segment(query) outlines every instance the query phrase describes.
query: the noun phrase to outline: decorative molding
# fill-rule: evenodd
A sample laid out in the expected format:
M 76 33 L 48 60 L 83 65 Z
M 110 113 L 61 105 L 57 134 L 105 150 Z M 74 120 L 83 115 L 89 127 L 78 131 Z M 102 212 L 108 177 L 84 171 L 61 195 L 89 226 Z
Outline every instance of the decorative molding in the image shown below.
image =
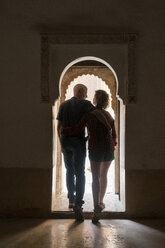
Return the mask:
M 42 102 L 49 102 L 50 100 L 49 89 L 49 48 L 51 44 L 127 44 L 128 46 L 128 81 L 126 87 L 127 90 L 126 101 L 129 104 L 136 103 L 136 92 L 135 69 L 135 47 L 137 36 L 137 34 L 133 33 L 122 33 L 100 34 L 94 34 L 86 35 L 88 34 L 69 35 L 47 34 L 43 33 L 45 34 L 41 34 L 41 96 Z
M 50 98 L 49 93 L 49 45 L 48 36 L 42 36 L 41 39 L 41 98 L 42 102 L 49 102 Z
M 129 35 L 128 44 L 128 74 L 127 91 L 127 103 L 136 103 L 136 90 L 135 67 L 135 54 L 136 36 L 134 35 Z
M 93 75 L 103 80 L 110 90 L 112 99 L 112 107 L 114 111 L 116 116 L 117 116 L 117 107 L 116 88 L 116 81 L 114 75 L 110 69 L 106 67 L 94 66 L 83 66 L 82 68 L 77 66 L 72 66 L 72 67 L 68 69 L 63 78 L 61 85 L 61 101 L 63 102 L 65 99 L 66 93 L 70 84 L 72 81 L 80 76 L 85 75 Z

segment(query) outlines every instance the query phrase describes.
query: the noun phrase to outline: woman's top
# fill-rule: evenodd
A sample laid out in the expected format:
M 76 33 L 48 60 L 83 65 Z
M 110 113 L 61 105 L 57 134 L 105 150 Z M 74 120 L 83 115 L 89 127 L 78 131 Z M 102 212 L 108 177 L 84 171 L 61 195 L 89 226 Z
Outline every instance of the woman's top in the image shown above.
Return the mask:
M 73 136 L 78 134 L 83 130 L 85 126 L 87 126 L 88 134 L 88 142 L 89 142 L 88 146 L 89 152 L 91 155 L 112 153 L 114 150 L 116 143 L 116 133 L 114 124 L 114 120 L 110 114 L 110 113 L 102 109 L 97 109 L 90 113 L 86 113 L 83 117 L 78 123 L 78 124 L 73 127 L 67 127 L 62 129 L 62 135 L 67 136 Z

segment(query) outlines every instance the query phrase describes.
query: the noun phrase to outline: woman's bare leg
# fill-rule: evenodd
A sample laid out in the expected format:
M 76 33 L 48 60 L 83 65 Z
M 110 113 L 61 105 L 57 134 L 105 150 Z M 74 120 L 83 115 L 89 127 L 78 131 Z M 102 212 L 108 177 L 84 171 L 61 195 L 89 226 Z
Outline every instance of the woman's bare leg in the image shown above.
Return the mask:
M 107 175 L 111 162 L 112 161 L 107 161 L 105 162 L 101 162 L 100 169 L 100 190 L 99 199 L 99 203 L 103 203 L 103 199 L 106 191 L 107 185 Z
M 99 201 L 100 185 L 100 166 L 101 162 L 98 162 L 90 161 L 91 165 L 92 177 L 92 186 L 93 198 L 94 208 L 98 205 Z

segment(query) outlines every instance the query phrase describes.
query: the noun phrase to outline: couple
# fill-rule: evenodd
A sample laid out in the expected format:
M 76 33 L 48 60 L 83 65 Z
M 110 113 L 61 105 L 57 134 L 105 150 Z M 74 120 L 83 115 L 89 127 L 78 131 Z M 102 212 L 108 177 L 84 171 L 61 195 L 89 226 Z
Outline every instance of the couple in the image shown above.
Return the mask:
M 84 220 L 82 209 L 84 192 L 85 190 L 85 167 L 86 147 L 85 126 L 87 127 L 88 133 L 88 146 L 92 175 L 92 191 L 93 195 L 94 211 L 92 219 L 93 222 L 97 222 L 100 218 L 100 213 L 105 207 L 103 200 L 106 191 L 107 183 L 107 174 L 111 163 L 114 158 L 114 151 L 116 143 L 116 134 L 114 125 L 114 121 L 110 114 L 105 110 L 109 104 L 109 96 L 104 90 L 96 90 L 93 102 L 94 106 L 90 101 L 84 100 L 87 96 L 87 87 L 81 84 L 77 84 L 74 88 L 74 96 L 60 105 L 59 112 L 57 116 L 58 123 L 57 127 L 64 159 L 66 170 L 66 182 L 68 193 L 69 205 L 74 211 L 76 220 L 80 221 Z

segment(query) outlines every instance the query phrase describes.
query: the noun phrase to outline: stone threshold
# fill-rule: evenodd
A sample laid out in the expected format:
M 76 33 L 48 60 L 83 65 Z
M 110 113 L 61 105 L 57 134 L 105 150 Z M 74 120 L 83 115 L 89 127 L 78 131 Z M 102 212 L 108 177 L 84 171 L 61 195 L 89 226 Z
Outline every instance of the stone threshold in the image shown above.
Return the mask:
M 60 219 L 74 219 L 74 212 L 72 211 L 52 211 L 50 215 L 51 218 Z M 117 218 L 121 219 L 122 218 L 126 218 L 126 213 L 124 212 L 107 212 L 105 211 L 101 213 L 101 218 L 104 219 L 110 219 Z M 84 218 L 87 219 L 91 219 L 92 217 L 93 212 L 83 212 L 84 214 Z
M 129 214 L 129 213 L 125 211 L 117 212 L 113 212 L 103 211 L 102 214 L 101 219 L 140 219 L 138 218 L 147 219 L 165 219 L 165 216 L 161 216 L 157 215 L 156 214 L 151 216 L 151 214 L 133 214 Z M 56 219 L 74 219 L 74 212 L 72 211 L 52 211 L 49 216 L 49 218 Z M 84 214 L 84 218 L 87 219 L 91 219 L 92 217 L 93 212 L 83 212 Z

